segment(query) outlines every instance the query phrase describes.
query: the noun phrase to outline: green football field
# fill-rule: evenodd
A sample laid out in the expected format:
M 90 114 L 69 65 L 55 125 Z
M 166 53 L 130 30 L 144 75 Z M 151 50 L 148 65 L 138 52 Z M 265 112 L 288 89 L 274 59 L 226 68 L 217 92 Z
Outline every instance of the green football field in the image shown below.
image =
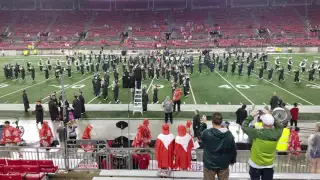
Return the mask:
M 246 64 L 244 68 L 243 76 L 232 75 L 230 71 L 231 67 L 229 67 L 229 73 L 215 71 L 211 74 L 206 66 L 201 74 L 197 73 L 191 74 L 191 90 L 189 96 L 181 100 L 185 104 L 216 104 L 225 105 L 230 104 L 234 105 L 243 104 L 253 104 L 260 105 L 269 103 L 270 96 L 275 92 L 287 103 L 292 104 L 295 102 L 305 105 L 320 105 L 320 87 L 319 72 L 316 71 L 314 82 L 308 82 L 308 73 L 300 74 L 301 83 L 295 84 L 293 80 L 293 72 L 287 72 L 287 57 L 293 57 L 294 63 L 293 69 L 298 68 L 300 61 L 306 57 L 309 59 L 308 63 L 308 67 L 313 60 L 320 59 L 320 54 L 279 54 L 275 55 L 269 55 L 269 66 L 274 66 L 274 58 L 277 56 L 281 57 L 281 64 L 286 69 L 285 74 L 286 82 L 278 82 L 278 72 L 274 72 L 272 81 L 262 80 L 258 80 L 257 75 L 257 68 L 261 65 L 260 62 L 255 63 L 255 71 L 250 78 L 246 74 Z M 0 57 L 1 72 L 0 73 L 0 103 L 14 104 L 18 104 L 22 103 L 22 91 L 26 88 L 30 103 L 40 99 L 45 103 L 49 101 L 48 96 L 54 92 L 60 92 L 61 88 L 59 79 L 55 79 L 54 72 L 50 72 L 50 79 L 45 81 L 44 72 L 39 71 L 38 62 L 41 57 L 45 61 L 49 56 L 13 56 L 9 57 Z M 72 78 L 64 77 L 66 96 L 69 101 L 73 101 L 73 94 L 78 92 L 80 88 L 83 91 L 86 103 L 95 104 L 108 104 L 113 103 L 113 94 L 110 87 L 108 101 L 101 98 L 96 98 L 93 94 L 92 81 L 92 73 L 83 76 L 76 72 L 76 68 L 72 66 L 73 71 Z M 25 67 L 28 60 L 36 67 L 36 80 L 32 81 L 29 73 L 26 70 L 26 81 L 22 80 L 20 74 L 18 80 L 5 80 L 3 69 L 5 63 L 15 64 L 17 62 Z M 149 99 L 152 100 L 152 84 L 162 85 L 159 91 L 159 102 L 163 101 L 167 95 L 171 95 L 171 83 L 163 79 L 157 79 L 143 81 L 143 85 L 149 89 Z M 121 85 L 122 81 L 120 79 L 120 84 L 119 101 L 123 104 L 129 104 L 132 100 L 130 89 L 123 89 Z M 195 55 L 195 63 L 194 72 L 198 71 L 198 59 Z M 111 73 L 110 80 L 113 81 L 113 73 Z M 263 77 L 267 78 L 267 72 L 265 72 Z M 65 57 L 60 56 L 61 60 L 65 60 Z M 54 55 L 53 59 L 60 58 Z M 122 71 L 121 65 L 118 71 Z M 51 63 L 55 64 L 55 59 Z

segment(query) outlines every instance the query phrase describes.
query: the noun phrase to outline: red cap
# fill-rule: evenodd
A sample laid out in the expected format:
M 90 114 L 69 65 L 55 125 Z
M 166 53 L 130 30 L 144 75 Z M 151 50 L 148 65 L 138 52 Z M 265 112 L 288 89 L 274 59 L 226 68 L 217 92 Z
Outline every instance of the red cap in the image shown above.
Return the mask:
M 186 127 L 183 125 L 179 125 L 178 128 L 178 136 L 185 136 L 186 134 Z

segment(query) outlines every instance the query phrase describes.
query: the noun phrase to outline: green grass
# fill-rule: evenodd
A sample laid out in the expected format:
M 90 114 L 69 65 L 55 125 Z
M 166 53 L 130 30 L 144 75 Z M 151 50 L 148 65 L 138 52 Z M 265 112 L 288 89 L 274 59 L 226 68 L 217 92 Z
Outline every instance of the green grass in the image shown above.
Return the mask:
M 316 71 L 316 78 L 315 82 L 311 83 L 307 81 L 308 77 L 308 73 L 300 75 L 301 83 L 296 85 L 293 81 L 293 73 L 285 72 L 285 82 L 277 82 L 278 72 L 274 72 L 273 77 L 273 81 L 270 83 L 264 80 L 260 81 L 255 75 L 248 77 L 246 75 L 246 66 L 244 66 L 243 76 L 233 75 L 229 72 L 226 74 L 222 72 L 218 72 L 210 73 L 208 68 L 205 67 L 202 74 L 195 73 L 191 75 L 191 79 L 192 91 L 187 98 L 183 97 L 182 102 L 186 104 L 232 104 L 237 105 L 241 103 L 246 104 L 254 103 L 260 105 L 264 103 L 269 103 L 270 96 L 275 92 L 286 102 L 291 104 L 295 102 L 305 105 L 320 105 L 320 86 L 319 73 Z M 0 84 L 7 84 L 7 87 L 0 88 L 0 103 L 17 104 L 22 102 L 22 90 L 27 89 L 28 96 L 31 103 L 46 97 L 51 93 L 61 90 L 53 85 L 60 85 L 60 80 L 56 80 L 52 71 L 50 74 L 50 79 L 45 82 L 44 73 L 40 71 L 37 65 L 40 58 L 46 60 L 47 56 L 28 56 L 26 57 L 16 56 L 14 57 L 0 57 L 0 64 L 1 68 L 0 73 Z M 70 85 L 74 84 L 78 85 L 84 85 L 82 89 L 86 102 L 91 101 L 91 104 L 107 104 L 113 101 L 113 93 L 109 89 L 109 100 L 105 101 L 100 98 L 94 99 L 91 82 L 92 78 L 90 73 L 82 76 L 78 73 L 73 73 L 71 79 L 64 77 L 64 83 Z M 14 64 L 18 62 L 26 67 L 26 60 L 32 62 L 36 69 L 36 81 L 32 81 L 29 74 L 27 73 L 27 80 L 5 80 L 3 69 L 4 64 L 9 63 Z M 314 54 L 303 55 L 293 54 L 289 55 L 285 54 L 269 55 L 269 66 L 274 66 L 274 56 L 281 56 L 281 62 L 285 69 L 287 68 L 287 57 L 293 57 L 294 63 L 294 68 L 297 68 L 300 62 L 304 57 L 308 57 L 310 63 L 316 57 L 320 57 L 320 55 Z M 165 86 L 159 92 L 159 100 L 163 101 L 167 95 L 171 95 L 171 84 L 165 80 L 162 79 L 158 80 L 154 80 L 152 84 L 160 84 Z M 132 101 L 130 90 L 121 88 L 120 87 L 119 100 L 122 104 L 126 104 Z M 73 94 L 78 92 L 78 88 L 67 87 L 66 92 L 66 97 L 70 102 L 73 98 Z M 151 80 L 147 80 L 143 82 L 143 86 L 149 87 Z M 196 64 L 194 68 L 194 72 L 198 71 L 197 57 L 195 57 Z M 152 100 L 152 88 L 150 88 L 149 95 L 149 99 Z M 259 65 L 259 61 L 255 65 L 256 70 Z M 110 80 L 113 80 L 113 74 L 111 73 Z M 123 68 L 119 66 L 120 74 Z M 49 99 L 43 99 L 44 104 Z M 60 58 L 65 61 L 65 56 Z M 264 77 L 267 77 L 267 72 L 265 72 Z M 72 71 L 76 71 L 74 66 Z M 311 87 L 306 85 L 313 85 Z M 59 58 L 53 57 L 55 59 Z

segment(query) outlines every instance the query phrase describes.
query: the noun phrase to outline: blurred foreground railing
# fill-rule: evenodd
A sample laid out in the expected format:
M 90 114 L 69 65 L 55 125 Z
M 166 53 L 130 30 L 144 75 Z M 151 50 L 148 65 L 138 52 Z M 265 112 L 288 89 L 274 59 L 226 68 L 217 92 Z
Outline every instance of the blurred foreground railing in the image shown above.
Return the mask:
M 96 145 L 91 148 L 84 150 L 83 146 L 74 144 L 74 146 L 65 148 L 53 148 L 31 147 L 0 147 L 0 159 L 12 159 L 35 160 L 52 160 L 55 166 L 57 166 L 61 170 L 86 170 L 109 169 L 130 169 L 153 170 L 157 170 L 158 168 L 154 149 L 118 148 L 108 148 L 104 145 Z M 275 160 L 275 173 L 309 173 L 309 168 L 308 163 L 305 157 L 305 153 L 301 152 L 299 156 L 293 156 L 289 159 L 289 152 L 286 152 L 285 155 L 276 155 Z M 249 172 L 248 162 L 250 155 L 250 151 L 238 151 L 237 162 L 232 166 L 230 166 L 230 172 L 239 173 Z M 192 153 L 191 171 L 203 171 L 203 150 L 194 150 Z

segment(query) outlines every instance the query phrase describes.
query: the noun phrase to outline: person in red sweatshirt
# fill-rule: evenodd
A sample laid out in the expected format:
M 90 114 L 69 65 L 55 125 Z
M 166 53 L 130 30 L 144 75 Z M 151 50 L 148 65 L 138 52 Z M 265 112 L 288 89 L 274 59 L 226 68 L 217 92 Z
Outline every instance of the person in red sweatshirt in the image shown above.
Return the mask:
M 294 106 L 290 111 L 292 117 L 290 121 L 290 125 L 293 126 L 294 123 L 296 128 L 297 126 L 298 116 L 299 112 L 299 108 L 297 107 L 297 103 L 294 103 Z
M 173 111 L 175 112 L 176 108 L 176 104 L 178 107 L 178 112 L 180 112 L 181 97 L 183 93 L 180 88 L 176 87 L 173 94 L 173 100 L 174 104 Z

